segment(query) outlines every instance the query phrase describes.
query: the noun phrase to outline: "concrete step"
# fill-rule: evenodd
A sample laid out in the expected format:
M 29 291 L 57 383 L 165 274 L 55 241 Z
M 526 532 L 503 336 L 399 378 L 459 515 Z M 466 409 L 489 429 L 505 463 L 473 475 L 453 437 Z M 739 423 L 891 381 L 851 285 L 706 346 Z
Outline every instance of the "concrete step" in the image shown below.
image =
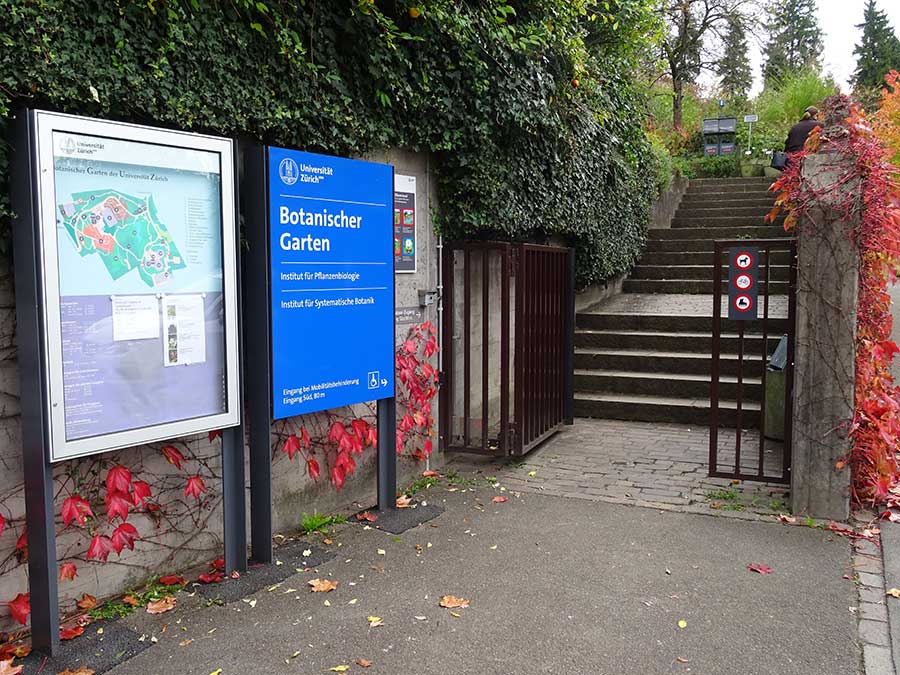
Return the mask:
M 714 282 L 710 280 L 629 279 L 624 280 L 623 289 L 624 293 L 712 294 L 714 290 Z M 765 294 L 768 285 L 768 293 L 775 295 L 787 294 L 789 282 L 771 280 L 767 283 L 763 280 L 759 281 L 759 294 L 761 298 Z M 727 281 L 721 281 L 722 294 L 727 293 Z
M 575 369 L 580 370 L 606 370 L 657 373 L 677 373 L 709 376 L 712 370 L 711 354 L 690 353 L 677 351 L 663 351 L 615 348 L 615 349 L 583 349 L 576 349 L 575 358 Z M 760 377 L 764 367 L 761 359 L 744 359 L 742 364 L 738 359 L 736 354 L 721 354 L 720 359 L 720 375 L 736 376 L 741 369 L 745 377 Z
M 688 424 L 702 426 L 710 424 L 710 409 L 708 400 L 610 394 L 577 394 L 575 398 L 575 415 L 581 417 Z M 719 406 L 719 424 L 723 426 L 736 426 L 737 418 L 736 403 L 720 399 Z M 751 428 L 759 424 L 759 405 L 748 402 L 743 406 L 742 419 L 742 428 Z
M 721 216 L 699 217 L 694 216 L 683 218 L 676 214 L 671 223 L 671 229 L 688 228 L 749 227 L 776 227 L 783 230 L 784 215 L 780 216 L 773 222 L 766 221 L 764 215 L 756 216 Z
M 575 336 L 575 348 L 592 349 L 619 349 L 698 353 L 709 355 L 712 349 L 712 332 L 661 331 L 592 330 L 577 329 Z M 744 352 L 762 359 L 762 334 L 753 333 L 744 335 Z M 725 333 L 720 336 L 720 350 L 727 353 L 738 354 L 739 340 L 737 333 Z M 782 334 L 767 335 L 769 345 L 767 353 L 773 352 Z
M 714 268 L 712 264 L 698 265 L 658 265 L 650 263 L 655 257 L 651 255 L 640 261 L 638 265 L 629 273 L 629 278 L 636 279 L 676 279 L 709 280 L 713 278 Z M 790 267 L 786 265 L 771 265 L 769 269 L 769 278 L 774 281 L 785 281 L 789 280 Z M 728 269 L 723 264 L 722 271 L 722 279 L 728 279 Z M 765 276 L 765 266 L 760 267 L 760 277 Z
M 709 193 L 685 194 L 678 207 L 691 208 L 722 208 L 727 206 L 746 207 L 766 207 L 770 209 L 774 205 L 775 195 L 771 193 L 759 194 L 739 192 L 741 193 Z
M 782 226 L 764 224 L 761 219 L 751 226 L 736 226 L 724 219 L 721 226 L 697 226 L 693 227 L 673 225 L 672 229 L 654 229 L 648 230 L 648 240 L 673 239 L 723 239 L 754 238 L 759 239 L 790 238 L 792 234 L 785 231 Z M 697 219 L 690 222 L 704 221 L 708 219 Z
M 666 314 L 606 313 L 602 312 L 580 313 L 576 315 L 576 325 L 578 330 L 637 331 L 655 331 L 701 333 L 711 334 L 713 327 L 713 319 L 711 315 Z M 785 318 L 770 318 L 768 323 L 770 333 L 779 335 L 787 332 L 789 321 Z M 737 333 L 738 323 L 722 319 L 722 331 L 726 333 Z M 758 334 L 761 330 L 761 320 L 744 326 L 747 334 Z
M 710 377 L 705 375 L 694 375 L 670 373 L 649 373 L 622 371 L 584 370 L 575 370 L 574 383 L 576 393 L 599 394 L 608 393 L 677 398 L 708 399 L 710 395 Z M 762 383 L 760 378 L 744 378 L 741 388 L 742 400 L 758 402 L 762 399 Z M 736 377 L 720 377 L 719 392 L 720 399 L 737 400 L 738 385 Z
M 725 217 L 729 218 L 739 216 L 755 217 L 764 218 L 771 210 L 773 204 L 752 206 L 736 205 L 696 205 L 682 203 L 677 210 L 674 217 L 680 220 L 685 220 L 694 218 L 717 217 Z
M 642 257 L 638 264 L 640 266 L 707 266 L 712 266 L 714 261 L 712 253 L 700 252 L 660 251 L 656 252 L 649 252 Z M 786 250 L 782 251 L 773 250 L 771 254 L 772 266 L 785 266 L 789 264 L 790 258 L 790 252 Z M 723 263 L 727 263 L 727 254 L 723 254 Z M 765 265 L 765 259 L 762 259 L 761 265 Z
M 647 240 L 643 258 L 648 259 L 650 255 L 662 252 L 704 253 L 711 258 L 714 251 L 714 240 L 732 239 L 732 237 L 711 236 L 702 238 L 694 238 L 688 237 L 675 239 L 655 237 Z M 785 239 L 785 250 L 787 254 L 787 236 L 766 236 L 767 239 Z M 752 239 L 748 239 L 748 245 L 754 245 Z

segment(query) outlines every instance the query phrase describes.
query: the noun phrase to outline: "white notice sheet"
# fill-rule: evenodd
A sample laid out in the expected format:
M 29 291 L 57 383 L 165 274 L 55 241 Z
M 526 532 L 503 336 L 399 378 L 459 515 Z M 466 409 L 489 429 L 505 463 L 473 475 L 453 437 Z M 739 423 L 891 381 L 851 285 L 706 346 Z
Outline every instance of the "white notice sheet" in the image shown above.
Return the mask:
M 112 307 L 113 341 L 155 339 L 159 337 L 160 318 L 159 311 L 159 301 L 156 294 L 140 294 L 142 295 L 115 296 L 111 297 Z
M 203 363 L 206 359 L 204 295 L 200 294 L 190 295 L 164 296 L 163 300 L 164 366 L 170 366 Z

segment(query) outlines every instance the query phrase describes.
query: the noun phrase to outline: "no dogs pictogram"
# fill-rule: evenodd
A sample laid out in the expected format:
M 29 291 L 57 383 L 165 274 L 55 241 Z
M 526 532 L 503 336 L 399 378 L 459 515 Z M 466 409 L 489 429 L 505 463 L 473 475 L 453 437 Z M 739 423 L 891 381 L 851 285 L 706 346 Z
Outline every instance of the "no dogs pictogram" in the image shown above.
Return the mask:
M 735 258 L 735 263 L 739 270 L 746 270 L 753 266 L 756 257 L 749 251 L 740 251 Z

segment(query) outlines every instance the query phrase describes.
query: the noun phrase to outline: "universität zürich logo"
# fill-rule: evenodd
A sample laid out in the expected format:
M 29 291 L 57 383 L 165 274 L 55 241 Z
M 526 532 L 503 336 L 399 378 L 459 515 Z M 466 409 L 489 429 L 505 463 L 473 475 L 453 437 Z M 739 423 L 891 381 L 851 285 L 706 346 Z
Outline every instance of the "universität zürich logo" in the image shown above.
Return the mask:
M 299 168 L 296 162 L 290 158 L 283 158 L 279 164 L 278 170 L 279 176 L 283 183 L 287 185 L 292 185 L 297 182 L 299 175 Z
M 71 155 L 75 153 L 76 147 L 76 143 L 72 137 L 66 136 L 61 139 L 60 144 L 60 149 L 64 154 Z

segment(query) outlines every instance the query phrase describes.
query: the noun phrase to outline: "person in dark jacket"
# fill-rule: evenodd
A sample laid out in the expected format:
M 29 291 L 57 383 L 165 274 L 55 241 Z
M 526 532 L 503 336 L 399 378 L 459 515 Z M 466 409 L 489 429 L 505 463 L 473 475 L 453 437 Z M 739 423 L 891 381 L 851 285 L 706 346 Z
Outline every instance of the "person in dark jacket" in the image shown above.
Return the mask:
M 788 155 L 802 151 L 805 143 L 812 130 L 822 126 L 822 123 L 816 119 L 819 113 L 818 109 L 813 106 L 806 108 L 800 121 L 793 125 L 789 131 L 785 145 L 785 151 Z

